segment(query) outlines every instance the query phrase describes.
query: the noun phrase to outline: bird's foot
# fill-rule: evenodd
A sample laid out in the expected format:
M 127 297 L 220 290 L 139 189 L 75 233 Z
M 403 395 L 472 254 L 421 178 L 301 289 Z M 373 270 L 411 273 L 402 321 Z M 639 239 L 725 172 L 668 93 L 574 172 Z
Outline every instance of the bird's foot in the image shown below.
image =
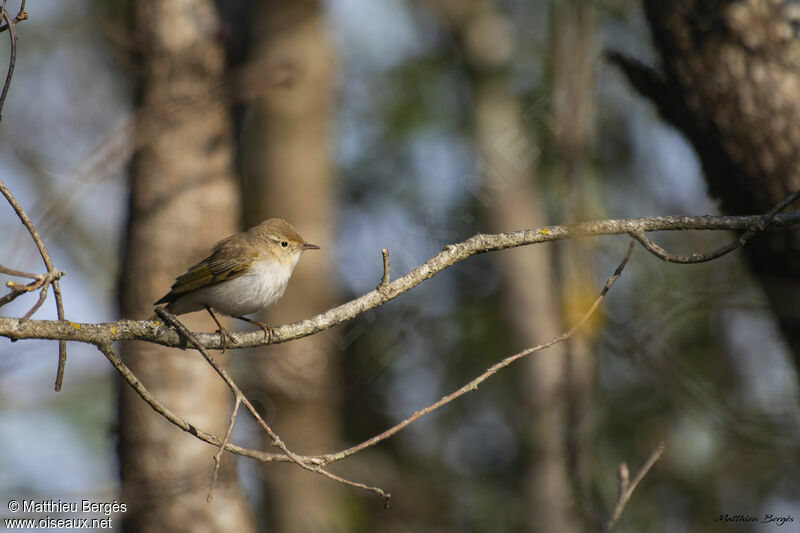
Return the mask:
M 265 339 L 267 343 L 271 343 L 274 336 L 274 328 L 267 324 L 262 322 L 254 321 L 253 324 L 258 326 L 264 331 L 265 335 Z
M 238 341 L 223 327 L 221 325 L 217 331 L 220 336 L 220 342 L 223 354 L 225 352 L 228 340 L 233 344 L 237 344 Z
M 274 336 L 274 328 L 267 324 L 263 322 L 261 322 L 241 316 L 236 316 L 237 319 L 242 320 L 259 327 L 264 331 L 265 335 L 265 339 L 267 343 L 271 343 Z

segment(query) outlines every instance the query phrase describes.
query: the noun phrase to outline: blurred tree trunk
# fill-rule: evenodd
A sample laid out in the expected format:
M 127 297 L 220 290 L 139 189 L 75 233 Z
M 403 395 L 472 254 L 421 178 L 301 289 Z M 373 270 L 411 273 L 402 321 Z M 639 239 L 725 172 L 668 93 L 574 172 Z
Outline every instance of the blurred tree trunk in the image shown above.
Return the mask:
M 654 102 L 663 118 L 679 129 L 693 145 L 701 161 L 711 194 L 720 200 L 722 209 L 729 214 L 755 214 L 765 212 L 800 187 L 800 43 L 797 33 L 800 11 L 796 2 L 762 0 L 646 0 L 644 4 L 656 47 L 662 59 L 662 70 L 656 70 L 619 54 L 610 55 L 639 91 Z M 745 250 L 753 270 L 763 287 L 794 357 L 796 369 L 800 366 L 800 228 L 770 229 L 750 243 Z
M 267 85 L 246 113 L 242 164 L 245 217 L 248 226 L 270 217 L 284 217 L 310 242 L 320 245 L 322 250 L 304 254 L 280 303 L 266 315 L 267 322 L 277 324 L 300 320 L 328 309 L 334 302 L 335 275 L 332 267 L 336 194 L 333 182 L 332 142 L 336 65 L 335 55 L 328 37 L 324 12 L 317 0 L 289 1 L 260 1 L 254 16 L 252 62 L 265 65 Z M 335 345 L 331 332 L 261 349 L 256 363 L 258 384 L 274 404 L 274 421 L 277 432 L 292 449 L 301 453 L 331 452 L 339 442 L 340 368 L 340 348 Z M 265 508 L 271 531 L 292 532 L 347 530 L 341 525 L 344 516 L 340 495 L 344 488 L 297 468 L 268 465 L 262 469 L 266 495 Z
M 122 317 L 144 319 L 152 314 L 153 302 L 167 291 L 174 277 L 205 254 L 213 243 L 238 230 L 239 202 L 233 166 L 233 139 L 230 119 L 223 105 L 192 112 L 173 112 L 193 99 L 206 97 L 224 72 L 224 51 L 215 40 L 216 14 L 212 2 L 203 0 L 160 1 L 141 0 L 132 4 L 137 58 L 137 105 L 143 110 L 135 134 L 149 139 L 133 158 L 130 176 L 130 208 L 125 255 L 120 283 Z M 123 518 L 125 531 L 252 531 L 254 527 L 244 496 L 237 486 L 233 457 L 226 454 L 211 504 L 206 503 L 216 449 L 170 425 L 141 400 L 126 384 L 121 385 L 119 403 L 119 449 L 123 500 L 129 507 Z M 191 423 L 222 436 L 232 410 L 232 398 L 226 386 L 196 352 L 165 348 L 145 343 L 129 343 L 124 346 L 124 359 L 153 395 Z M 190 329 L 210 330 L 213 324 L 208 317 L 199 315 L 181 318 Z
M 540 152 L 533 134 L 537 121 L 544 119 L 540 101 L 526 110 L 509 86 L 507 70 L 515 50 L 513 30 L 507 16 L 490 1 L 459 0 L 435 3 L 455 33 L 467 60 L 475 96 L 473 124 L 475 140 L 479 153 L 480 188 L 476 193 L 492 233 L 548 224 L 548 215 L 535 186 L 534 173 Z M 526 359 L 520 394 L 526 408 L 521 420 L 530 421 L 524 431 L 527 435 L 523 440 L 533 442 L 533 448 L 525 458 L 527 469 L 524 482 L 526 517 L 529 531 L 582 531 L 570 482 L 565 440 L 568 418 L 566 398 L 568 370 L 564 345 L 560 343 L 544 353 Z M 504 275 L 505 316 L 520 346 L 532 346 L 555 337 L 564 330 L 559 304 L 559 286 L 555 281 L 553 247 L 529 247 L 502 254 L 498 259 Z
M 551 111 L 555 126 L 552 132 L 554 164 L 552 170 L 561 205 L 562 221 L 567 223 L 603 217 L 599 201 L 594 201 L 597 182 L 592 176 L 590 153 L 594 141 L 595 111 L 594 71 L 596 51 L 594 2 L 590 0 L 556 0 L 552 2 L 550 83 Z M 599 328 L 595 318 L 565 343 L 567 368 L 567 449 L 570 478 L 575 497 L 581 504 L 581 514 L 589 521 L 593 515 L 588 461 L 591 454 L 591 429 L 588 424 L 592 401 L 595 373 L 594 346 Z M 558 248 L 558 276 L 561 281 L 561 307 L 567 329 L 578 322 L 598 295 L 592 263 L 592 240 L 568 241 Z

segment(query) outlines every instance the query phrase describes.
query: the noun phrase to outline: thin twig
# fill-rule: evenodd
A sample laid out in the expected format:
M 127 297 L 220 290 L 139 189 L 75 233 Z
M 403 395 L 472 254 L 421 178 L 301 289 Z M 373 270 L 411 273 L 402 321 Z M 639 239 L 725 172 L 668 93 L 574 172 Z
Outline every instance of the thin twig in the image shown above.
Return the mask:
M 764 219 L 764 229 L 771 224 L 775 216 L 782 211 L 792 203 L 798 199 L 800 199 L 800 190 L 793 193 L 786 198 L 775 206 L 762 217 Z
M 56 270 L 52 267 L 52 262 L 44 244 L 38 232 L 30 219 L 21 206 L 2 180 L 0 180 L 0 191 L 6 198 L 23 224 L 30 234 L 40 253 L 48 271 Z
M 579 330 L 592 315 L 603 300 L 611 287 L 621 275 L 632 254 L 636 244 L 632 240 L 625 256 L 611 277 L 609 278 L 595 301 L 576 324 L 566 332 L 543 344 L 528 348 L 516 354 L 507 357 L 490 367 L 480 375 L 462 387 L 432 404 L 416 412 L 412 415 L 389 429 L 355 446 L 334 454 L 322 456 L 328 462 L 342 459 L 389 438 L 420 418 L 436 410 L 469 392 L 476 390 L 479 385 L 500 370 L 507 367 L 516 361 L 531 354 L 541 351 L 570 338 Z
M 44 302 L 47 296 L 48 288 L 50 284 L 44 284 L 40 292 L 39 298 L 32 308 L 20 319 L 20 323 L 24 323 L 39 309 Z
M 16 59 L 16 44 L 18 37 L 15 26 L 15 22 L 13 21 L 3 5 L 0 9 L 0 15 L 6 23 L 10 38 L 10 55 L 9 64 L 5 81 L 0 96 L 0 120 L 2 120 L 2 109 L 6 99 L 10 86 L 14 71 Z
M 387 248 L 382 249 L 383 267 L 383 274 L 380 283 L 377 288 L 379 290 L 383 290 L 389 285 L 390 281 L 390 275 L 391 269 L 389 257 L 389 252 Z
M 21 277 L 25 277 L 35 279 L 39 279 L 40 275 L 38 274 L 21 271 L 4 267 L 0 264 L 0 273 L 12 276 Z
M 221 463 L 221 457 L 226 447 L 229 443 L 232 432 L 241 402 L 241 400 L 237 395 L 227 430 L 218 450 L 214 457 L 214 467 L 209 491 L 206 502 L 211 503 L 213 499 L 214 486 L 217 479 L 219 470 Z
M 7 304 L 11 302 L 21 295 L 26 293 L 27 291 L 13 290 L 7 294 L 0 299 L 0 308 Z
M 246 397 L 221 364 L 215 359 L 210 354 L 197 339 L 177 318 L 162 307 L 158 307 L 154 310 L 158 316 L 178 330 L 179 334 L 185 337 L 201 354 L 223 380 L 237 399 L 241 401 L 272 441 L 273 446 L 278 448 L 297 465 L 304 469 L 324 476 L 339 482 L 344 482 L 348 485 L 376 493 L 383 497 L 386 506 L 391 495 L 382 489 L 355 482 L 345 480 L 339 476 L 333 474 L 318 464 L 309 464 L 303 457 L 292 452 L 274 431 L 264 420 L 255 408 Z
M 12 291 L 25 293 L 34 291 L 42 287 L 45 282 L 45 276 L 39 276 L 38 278 L 31 282 L 27 284 L 20 284 L 9 280 L 6 284 Z
M 25 10 L 25 6 L 26 0 L 22 0 L 20 8 L 18 12 L 13 21 L 14 25 L 20 22 L 29 18 L 27 11 Z M 4 24 L 6 25 L 0 26 L 0 33 L 4 32 L 9 28 L 8 24 Z M 6 2 L 4 0 L 2 8 L 4 11 Z
M 620 463 L 618 472 L 619 484 L 619 490 L 618 499 L 612 511 L 611 516 L 603 529 L 604 533 L 608 533 L 619 520 L 626 505 L 638 485 L 654 465 L 661 457 L 665 450 L 665 446 L 662 441 L 651 454 L 647 460 L 637 473 L 632 482 L 629 482 L 629 473 L 627 465 L 625 462 Z
M 56 271 L 52 271 L 42 275 L 23 273 L 28 277 L 35 277 L 34 281 L 24 285 L 9 280 L 6 284 L 12 291 L 0 299 L 0 308 L 14 300 L 20 295 L 37 290 L 41 288 L 42 292 L 38 301 L 20 320 L 20 324 L 26 322 L 30 317 L 43 304 L 47 292 L 47 288 L 53 281 L 61 278 L 65 272 Z M 3 269 L 7 271 L 16 272 L 9 269 Z
M 218 447 L 223 444 L 221 439 L 205 431 L 182 419 L 155 398 L 151 394 L 125 363 L 111 343 L 97 345 L 98 349 L 102 352 L 122 377 L 147 404 L 156 412 L 178 428 L 205 442 Z M 223 447 L 231 453 L 252 458 L 264 463 L 271 462 L 285 462 L 288 458 L 283 454 L 272 454 L 246 448 L 230 443 Z M 305 462 L 313 462 L 313 458 L 303 457 Z
M 177 329 L 180 335 L 184 336 L 201 354 L 223 380 L 237 399 L 241 401 L 272 440 L 274 445 L 280 449 L 291 458 L 298 456 L 289 450 L 279 437 L 263 419 L 257 411 L 252 405 L 229 375 L 222 365 L 215 359 L 211 355 L 199 342 L 194 336 L 175 316 L 168 312 L 164 308 L 160 307 L 155 309 L 156 314 L 169 324 Z M 301 460 L 297 458 L 296 463 L 302 464 Z
M 667 262 L 682 264 L 695 264 L 711 261 L 728 254 L 744 246 L 751 239 L 765 230 L 772 225 L 774 217 L 789 205 L 800 197 L 800 190 L 789 196 L 766 213 L 754 219 L 750 228 L 735 241 L 706 254 L 695 253 L 690 256 L 684 256 L 671 254 L 648 238 L 642 230 L 631 232 L 631 236 L 639 242 L 646 249 L 654 255 Z
M 56 270 L 42 239 L 32 222 L 16 199 L 4 183 L 0 179 L 0 191 L 6 198 L 30 234 L 38 249 L 51 278 L 50 283 L 44 285 L 41 291 L 46 292 L 47 285 L 52 284 L 56 301 L 57 315 L 60 321 L 65 320 L 62 296 L 58 280 L 65 273 Z M 55 384 L 55 391 L 60 391 L 62 387 L 63 377 L 67 359 L 66 344 L 66 339 L 59 339 L 59 355 L 57 373 Z M 31 315 L 27 315 L 19 321 L 22 325 Z M 30 314 L 34 312 L 42 304 L 37 304 Z M 7 18 L 9 15 L 3 10 Z M 59 276 L 54 276 L 57 271 Z M 3 103 L 0 102 L 0 109 Z
M 13 275 L 22 275 L 35 278 L 34 281 L 24 285 L 21 285 L 12 281 L 8 281 L 5 285 L 12 290 L 8 294 L 0 299 L 0 307 L 4 306 L 23 294 L 39 289 L 45 281 L 45 277 L 40 275 L 24 273 L 10 269 L 7 269 L 0 267 L 1 272 Z

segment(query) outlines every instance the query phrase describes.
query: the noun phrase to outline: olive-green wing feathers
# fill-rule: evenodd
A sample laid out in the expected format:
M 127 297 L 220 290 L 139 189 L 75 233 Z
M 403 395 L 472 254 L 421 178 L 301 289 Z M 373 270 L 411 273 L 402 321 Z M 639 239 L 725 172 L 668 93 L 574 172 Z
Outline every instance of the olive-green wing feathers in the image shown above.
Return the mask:
M 242 248 L 222 247 L 217 247 L 211 255 L 197 264 L 191 267 L 184 273 L 177 278 L 169 293 L 160 299 L 156 304 L 168 303 L 181 294 L 240 276 L 247 271 L 255 258 L 251 251 Z

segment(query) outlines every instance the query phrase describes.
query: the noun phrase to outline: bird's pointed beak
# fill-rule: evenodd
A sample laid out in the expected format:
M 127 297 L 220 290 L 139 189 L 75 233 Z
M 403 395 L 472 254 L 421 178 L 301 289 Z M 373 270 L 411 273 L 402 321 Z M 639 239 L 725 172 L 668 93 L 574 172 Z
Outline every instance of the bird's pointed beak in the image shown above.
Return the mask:
M 320 247 L 316 245 L 308 243 L 303 243 L 302 248 L 302 250 L 311 250 L 320 249 Z

